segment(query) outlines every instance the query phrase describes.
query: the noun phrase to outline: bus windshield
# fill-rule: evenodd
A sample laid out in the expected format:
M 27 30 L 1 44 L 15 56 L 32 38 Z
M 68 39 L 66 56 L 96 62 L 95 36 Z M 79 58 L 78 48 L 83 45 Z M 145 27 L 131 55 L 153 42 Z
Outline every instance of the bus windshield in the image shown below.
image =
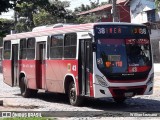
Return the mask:
M 100 69 L 103 70 L 108 73 L 119 73 L 138 72 L 143 72 L 150 68 L 147 66 L 150 65 L 151 61 L 149 46 L 149 40 L 147 39 L 98 39 L 97 48 L 97 64 Z
M 145 72 L 150 70 L 152 64 L 151 55 L 151 50 L 150 45 L 149 34 L 147 28 L 144 26 L 136 26 L 118 25 L 120 26 L 112 25 L 98 25 L 100 26 L 95 26 L 94 30 L 95 32 L 95 40 L 97 45 L 96 54 L 96 59 L 98 68 L 104 73 L 132 73 Z

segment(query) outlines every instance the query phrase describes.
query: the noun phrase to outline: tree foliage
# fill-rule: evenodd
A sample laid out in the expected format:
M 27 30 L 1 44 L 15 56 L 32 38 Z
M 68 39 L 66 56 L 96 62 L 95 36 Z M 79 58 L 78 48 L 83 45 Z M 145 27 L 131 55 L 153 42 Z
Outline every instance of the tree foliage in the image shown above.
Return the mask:
M 31 29 L 28 24 L 30 23 L 27 23 L 25 18 L 22 18 L 20 19 L 19 20 L 16 24 L 14 29 L 15 29 L 17 33 L 29 31 L 31 31 Z
M 52 3 L 48 2 L 52 0 L 47 1 L 49 0 L 34 0 L 36 1 L 30 0 L 21 0 L 21 2 L 18 2 L 19 5 L 24 7 L 24 9 L 28 9 L 31 11 L 29 12 L 37 12 L 40 10 L 38 9 L 43 9 L 48 12 L 52 15 L 59 17 L 63 17 L 64 18 L 67 12 L 65 9 L 65 7 L 68 7 L 69 6 L 69 2 L 65 1 L 66 2 L 59 1 L 61 0 L 53 0 L 53 2 Z M 19 9 L 22 9 L 22 7 L 19 8 L 19 6 L 17 6 L 17 13 Z M 24 3 L 25 5 L 25 6 L 23 5 Z M 30 9 L 28 8 L 32 8 Z
M 12 30 L 14 25 L 14 21 L 12 20 L 4 19 L 0 19 L 0 37 L 4 37 L 5 35 L 10 33 L 10 30 Z
M 7 12 L 9 9 L 14 7 L 15 6 L 14 3 L 15 0 L 0 0 L 0 14 L 3 12 Z
M 88 11 L 88 10 L 93 9 L 99 6 L 99 4 L 94 2 L 90 2 L 90 5 L 85 5 L 83 4 L 82 3 L 80 7 L 76 7 L 74 11 L 74 12 L 78 12 L 77 13 L 79 12 Z
M 88 1 L 90 1 L 90 5 L 86 5 L 82 4 L 78 7 L 75 8 L 74 12 L 79 13 L 80 12 L 87 11 L 93 9 L 102 5 L 108 4 L 108 2 L 103 2 L 99 3 L 99 1 L 95 2 L 93 2 L 90 0 Z
M 71 2 L 66 1 L 54 0 L 0 0 L 0 13 L 2 12 L 6 12 L 11 8 L 16 11 L 16 16 L 17 20 L 15 20 L 15 24 L 12 24 L 17 33 L 18 32 L 31 31 L 33 27 L 41 25 L 49 24 L 53 24 L 59 22 L 64 22 L 64 20 L 65 18 L 65 21 L 72 20 L 73 20 L 73 18 L 70 11 L 68 11 L 64 8 L 69 7 L 70 3 Z M 1 28 L 0 34 L 3 36 L 9 32 L 5 30 L 9 30 L 11 29 L 7 26 L 2 25 L 4 23 L 1 23 Z
M 14 25 L 14 21 L 12 20 L 4 19 L 0 18 L 0 48 L 2 45 L 3 41 L 3 37 L 4 37 L 11 32 L 9 31 L 12 30 Z
M 79 23 L 85 23 L 98 22 L 99 18 L 97 16 L 93 15 L 88 15 L 84 16 L 80 16 L 76 18 L 78 24 Z
M 26 24 L 28 29 L 25 31 L 30 31 L 33 27 L 41 25 L 49 24 L 53 24 L 59 21 L 59 20 L 70 19 L 72 18 L 68 11 L 64 8 L 69 6 L 69 2 L 66 1 L 62 2 L 59 0 L 38 0 L 34 1 L 30 0 L 22 0 L 21 2 L 17 2 L 15 9 L 17 11 L 18 17 L 19 19 L 24 18 L 26 19 L 23 24 Z M 20 25 L 19 21 L 18 24 Z M 21 24 L 22 25 L 22 21 Z M 21 30 L 20 28 L 19 30 Z
M 33 14 L 36 13 L 36 7 L 35 9 L 36 6 L 32 3 L 28 3 L 24 2 L 20 4 L 17 4 L 16 6 L 16 10 L 15 8 L 17 15 L 17 16 L 19 19 L 18 23 L 16 24 L 18 24 L 16 28 L 19 28 L 18 27 L 19 25 L 24 26 L 23 24 L 25 24 L 27 29 L 25 30 L 28 31 L 29 31 L 35 26 L 33 22 Z M 20 30 L 22 29 L 15 30 L 18 32 L 19 31 L 20 33 L 21 31 L 18 30 Z
M 46 25 L 55 24 L 57 21 L 57 17 L 53 16 L 49 13 L 47 12 L 43 9 L 42 9 L 38 12 L 40 13 L 33 14 L 33 21 L 35 25 L 35 26 L 39 26 Z
M 160 0 L 155 0 L 155 4 L 157 9 L 160 10 Z
M 108 2 L 105 2 L 99 3 L 99 0 L 96 1 L 98 2 L 93 2 L 90 0 L 90 5 L 87 5 L 81 4 L 81 6 L 76 8 L 75 7 L 74 14 L 81 13 L 81 12 L 90 10 L 98 7 L 102 5 L 108 4 Z M 98 22 L 100 18 L 98 16 L 91 14 L 92 15 L 88 15 L 82 16 L 84 15 L 80 16 L 77 16 L 76 18 L 76 22 L 81 23 L 97 22 Z
M 12 8 L 16 11 L 18 19 L 17 23 L 15 24 L 15 28 L 17 32 L 21 32 L 28 31 L 32 30 L 33 27 L 48 24 L 46 25 L 54 24 L 60 22 L 76 22 L 80 23 L 93 22 L 98 20 L 99 19 L 95 16 L 91 15 L 83 17 L 84 16 L 77 17 L 76 14 L 77 13 L 84 11 L 86 11 L 97 7 L 104 3 L 99 4 L 99 0 L 96 1 L 98 2 L 93 2 L 90 0 L 90 5 L 85 5 L 83 4 L 79 7 L 75 8 L 74 14 L 73 12 L 68 10 L 65 8 L 70 6 L 70 2 L 66 1 L 56 0 L 1 0 L 0 3 L 0 12 L 6 11 L 10 8 Z

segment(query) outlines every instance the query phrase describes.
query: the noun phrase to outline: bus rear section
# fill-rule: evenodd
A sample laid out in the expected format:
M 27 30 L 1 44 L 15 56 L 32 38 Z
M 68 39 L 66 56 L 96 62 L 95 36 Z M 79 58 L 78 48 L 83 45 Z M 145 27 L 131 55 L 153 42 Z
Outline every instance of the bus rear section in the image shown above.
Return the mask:
M 113 25 L 96 25 L 94 28 L 95 34 L 96 52 L 93 59 L 95 60 L 94 65 L 94 93 L 96 98 L 98 98 L 113 97 L 115 101 L 119 102 L 123 102 L 126 98 L 132 97 L 136 95 L 149 95 L 153 93 L 153 76 L 154 78 L 152 59 L 150 41 L 149 34 L 147 29 L 145 26 L 135 25 L 117 25 L 111 24 Z
M 18 72 L 18 41 L 13 41 L 7 40 L 9 41 L 4 41 L 3 46 L 3 53 L 2 62 L 3 68 L 2 66 L 3 70 L 2 68 L 3 74 L 3 81 L 7 84 L 11 86 L 16 86 L 18 83 L 18 78 L 17 80 Z

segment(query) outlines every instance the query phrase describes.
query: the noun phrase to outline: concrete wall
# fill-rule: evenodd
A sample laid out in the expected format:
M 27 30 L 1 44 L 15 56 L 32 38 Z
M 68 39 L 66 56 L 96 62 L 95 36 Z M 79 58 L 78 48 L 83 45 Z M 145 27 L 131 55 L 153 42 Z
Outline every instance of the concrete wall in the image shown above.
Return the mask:
M 130 3 L 130 8 L 131 22 L 134 23 L 144 23 L 148 22 L 147 17 L 147 15 L 145 11 L 146 11 L 150 10 L 155 9 L 155 4 L 154 0 L 132 0 Z
M 151 33 L 153 34 L 150 35 L 152 48 L 152 51 L 154 63 L 160 63 L 160 43 L 159 45 L 160 41 L 160 30 L 158 29 L 156 30 L 151 30 Z

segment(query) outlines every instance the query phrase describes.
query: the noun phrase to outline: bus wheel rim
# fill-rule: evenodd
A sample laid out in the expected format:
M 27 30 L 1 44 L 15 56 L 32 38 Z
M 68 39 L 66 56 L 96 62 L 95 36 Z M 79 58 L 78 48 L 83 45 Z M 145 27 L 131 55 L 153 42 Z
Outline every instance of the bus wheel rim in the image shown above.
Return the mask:
M 76 99 L 76 95 L 75 88 L 71 88 L 70 93 L 70 100 L 73 104 L 74 103 Z

